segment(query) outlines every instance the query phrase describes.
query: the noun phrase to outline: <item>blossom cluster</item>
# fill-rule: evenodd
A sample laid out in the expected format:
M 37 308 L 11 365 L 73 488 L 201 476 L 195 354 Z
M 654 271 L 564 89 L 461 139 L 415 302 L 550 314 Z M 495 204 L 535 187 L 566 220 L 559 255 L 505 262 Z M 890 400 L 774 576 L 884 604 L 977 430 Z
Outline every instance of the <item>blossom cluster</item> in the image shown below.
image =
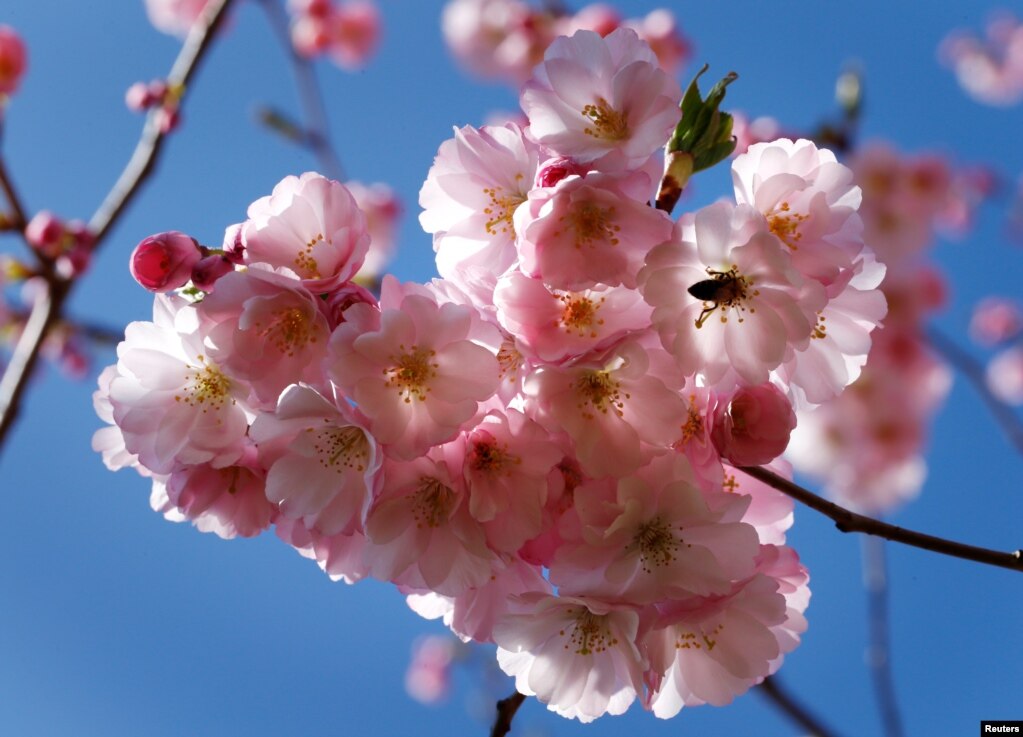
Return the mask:
M 292 42 L 297 53 L 307 57 L 327 56 L 341 68 L 349 70 L 361 67 L 374 52 L 379 41 L 381 30 L 379 12 L 373 0 L 289 0 L 288 9 L 290 13 Z M 152 24 L 161 32 L 184 37 L 203 11 L 210 0 L 146 0 L 146 10 Z
M 928 425 L 948 394 L 952 379 L 948 366 L 932 351 L 925 334 L 925 321 L 945 302 L 945 279 L 927 259 L 938 230 L 963 229 L 985 188 L 978 172 L 965 169 L 958 171 L 943 157 L 935 154 L 907 156 L 883 144 L 871 144 L 859 151 L 849 162 L 863 191 L 862 214 L 865 238 L 888 268 L 880 287 L 887 299 L 888 311 L 883 328 L 874 333 L 868 361 L 860 378 L 836 399 L 810 411 L 802 411 L 786 455 L 798 469 L 824 481 L 827 493 L 845 504 L 874 513 L 885 512 L 919 493 L 926 476 L 924 455 Z M 975 321 L 974 333 L 994 343 L 1011 338 L 1011 315 L 1003 303 L 1001 310 L 983 309 Z M 995 375 L 1008 385 L 1012 383 L 1011 353 L 1007 353 L 1005 369 L 993 364 Z
M 672 11 L 664 8 L 652 11 L 643 18 L 624 19 L 613 6 L 602 3 L 593 3 L 573 13 L 556 6 L 533 7 L 527 0 L 450 0 L 444 8 L 442 23 L 443 35 L 450 50 L 463 66 L 477 75 L 502 79 L 518 86 L 529 79 L 536 64 L 541 62 L 548 47 L 558 36 L 568 36 L 579 30 L 590 30 L 605 36 L 620 27 L 631 28 L 652 48 L 661 67 L 673 76 L 691 55 L 691 43 L 683 36 Z
M 779 668 L 806 628 L 807 572 L 784 540 L 793 517 L 791 500 L 744 473 L 741 467 L 766 463 L 785 473 L 781 460 L 799 410 L 830 401 L 859 375 L 886 302 L 877 287 L 885 270 L 863 242 L 859 190 L 849 169 L 807 140 L 755 144 L 733 163 L 734 197 L 675 219 L 650 204 L 658 188 L 663 148 L 679 123 L 681 91 L 636 32 L 619 28 L 605 36 L 586 30 L 555 40 L 520 94 L 528 125 L 464 126 L 442 144 L 420 194 L 422 227 L 432 235 L 440 278 L 422 285 L 384 277 L 378 297 L 353 281 L 371 246 L 366 219 L 347 187 L 313 173 L 287 178 L 249 208 L 246 221 L 226 228 L 222 272 L 184 289 L 157 292 L 152 321 L 132 323 L 95 396 L 96 410 L 106 423 L 93 442 L 110 469 L 132 467 L 152 480 L 152 505 L 167 516 L 229 538 L 270 529 L 333 577 L 352 583 L 368 576 L 396 584 L 416 613 L 444 621 L 461 639 L 496 643 L 498 662 L 522 694 L 535 695 L 557 713 L 585 721 L 625 711 L 635 700 L 664 719 L 688 705 L 726 704 Z M 132 262 L 136 275 L 171 274 L 180 262 L 139 247 Z

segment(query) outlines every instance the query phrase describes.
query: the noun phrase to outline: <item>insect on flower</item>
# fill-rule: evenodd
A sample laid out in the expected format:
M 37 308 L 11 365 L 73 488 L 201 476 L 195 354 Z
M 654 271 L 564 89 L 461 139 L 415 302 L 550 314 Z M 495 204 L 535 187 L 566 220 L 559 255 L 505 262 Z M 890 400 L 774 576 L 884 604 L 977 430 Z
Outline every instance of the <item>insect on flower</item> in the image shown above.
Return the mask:
M 738 266 L 733 266 L 727 271 L 706 270 L 711 278 L 694 283 L 687 290 L 693 297 L 704 302 L 704 308 L 696 321 L 697 328 L 701 327 L 709 316 L 719 307 L 739 306 L 749 297 L 758 294 L 755 290 L 751 293 L 747 291 L 752 284 L 752 280 L 739 274 L 737 270 Z

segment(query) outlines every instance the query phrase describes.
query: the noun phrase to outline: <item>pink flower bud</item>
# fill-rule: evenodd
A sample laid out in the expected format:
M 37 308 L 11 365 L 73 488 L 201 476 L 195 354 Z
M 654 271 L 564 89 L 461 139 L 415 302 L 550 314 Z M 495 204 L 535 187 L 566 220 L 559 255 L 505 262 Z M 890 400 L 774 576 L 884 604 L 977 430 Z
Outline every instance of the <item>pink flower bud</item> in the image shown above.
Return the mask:
M 240 264 L 244 263 L 245 246 L 242 236 L 242 222 L 228 226 L 226 229 L 222 249 L 226 258 L 235 264 Z
M 581 175 L 587 172 L 587 167 L 578 164 L 570 159 L 562 157 L 555 157 L 543 162 L 538 168 L 535 180 L 536 187 L 552 187 L 570 175 Z
M 132 254 L 130 261 L 130 272 L 137 282 L 149 291 L 158 293 L 165 292 L 184 286 L 192 275 L 193 268 L 199 263 L 201 255 L 197 241 L 181 232 L 171 231 L 150 236 L 138 244 Z
M 27 65 L 27 53 L 23 42 L 14 29 L 5 25 L 0 25 L 0 95 L 12 94 L 16 91 Z
M 64 223 L 51 212 L 44 210 L 37 213 L 28 224 L 25 229 L 25 238 L 36 250 L 55 258 L 65 232 Z
M 329 294 L 327 298 L 327 315 L 332 329 L 345 321 L 344 312 L 354 304 L 364 303 L 374 306 L 378 306 L 377 300 L 369 290 L 353 282 L 348 282 Z
M 191 272 L 191 279 L 195 287 L 206 292 L 212 292 L 216 281 L 221 277 L 234 270 L 234 265 L 223 255 L 215 254 L 200 259 L 194 265 Z
M 796 424 L 796 416 L 788 399 L 774 384 L 766 383 L 758 386 L 739 388 L 727 403 L 719 403 L 714 413 L 711 435 L 712 441 L 722 457 L 735 466 L 761 465 L 769 462 L 781 454 L 788 445 L 790 435 Z
M 159 128 L 162 133 L 167 134 L 173 131 L 179 126 L 181 118 L 177 107 L 164 107 L 157 111 Z
M 148 108 L 154 103 L 147 84 L 143 82 L 136 82 L 129 87 L 125 94 L 125 103 L 129 110 L 136 112 L 140 112 Z

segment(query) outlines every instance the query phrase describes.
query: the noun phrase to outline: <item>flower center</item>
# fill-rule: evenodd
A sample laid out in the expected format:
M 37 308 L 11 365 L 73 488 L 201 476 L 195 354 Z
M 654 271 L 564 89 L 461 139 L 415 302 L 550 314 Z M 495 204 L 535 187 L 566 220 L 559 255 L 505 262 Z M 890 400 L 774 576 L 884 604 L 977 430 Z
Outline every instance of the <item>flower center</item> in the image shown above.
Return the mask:
M 603 325 L 605 320 L 597 318 L 597 312 L 603 304 L 606 298 L 602 297 L 597 301 L 582 295 L 566 293 L 557 295 L 557 299 L 562 302 L 563 307 L 560 324 L 567 332 L 574 333 L 580 337 L 597 338 L 597 333 L 595 328 Z
M 364 471 L 369 455 L 369 444 L 364 432 L 359 428 L 352 426 L 340 427 L 332 426 L 315 431 L 315 438 L 313 444 L 319 463 L 325 468 L 332 468 L 339 475 L 350 469 L 360 472 Z M 307 432 L 314 432 L 311 427 Z
M 769 230 L 792 250 L 797 250 L 798 244 L 802 237 L 799 229 L 802 223 L 808 219 L 809 215 L 791 213 L 789 203 L 783 201 L 779 206 L 768 218 Z
M 609 410 L 621 417 L 624 405 L 623 397 L 618 383 L 611 377 L 610 372 L 602 370 L 587 370 L 579 377 L 576 383 L 576 389 L 586 403 L 579 408 L 583 410 L 583 416 L 589 419 L 593 419 L 593 414 L 585 410 L 585 404 L 589 405 L 602 414 L 607 414 Z M 629 394 L 625 394 L 624 398 L 629 398 Z
M 428 383 L 436 374 L 439 364 L 432 360 L 436 355 L 435 351 L 412 346 L 408 351 L 401 345 L 402 354 L 394 360 L 394 366 L 383 370 L 387 377 L 385 385 L 389 388 L 395 387 L 405 403 L 410 403 L 414 398 L 424 402 L 429 389 Z
M 618 141 L 626 139 L 629 135 L 628 125 L 624 115 L 616 110 L 602 97 L 598 97 L 594 104 L 586 104 L 580 113 L 592 123 L 583 130 L 585 134 L 598 139 L 612 141 Z
M 720 317 L 721 323 L 728 323 L 726 308 L 735 308 L 739 314 L 737 321 L 740 323 L 744 322 L 743 312 L 755 313 L 755 308 L 749 305 L 753 297 L 759 296 L 759 290 L 753 289 L 754 278 L 741 275 L 738 271 L 738 266 L 733 264 L 728 271 L 705 270 L 711 278 L 692 285 L 688 290 L 691 295 L 703 301 L 704 307 L 694 324 L 700 329 L 705 322 L 719 307 L 724 308 Z
M 612 636 L 606 622 L 606 616 L 597 616 L 585 608 L 580 608 L 575 616 L 575 623 L 571 627 L 570 634 L 563 629 L 559 633 L 562 637 L 567 635 L 569 639 L 563 647 L 567 650 L 572 648 L 576 655 L 589 655 L 606 651 L 610 647 L 618 645 L 618 640 Z
M 520 194 L 505 194 L 503 188 L 499 187 L 483 188 L 483 192 L 490 201 L 483 211 L 487 218 L 485 228 L 487 235 L 496 235 L 500 234 L 515 238 L 513 219 L 515 209 L 527 199 Z M 515 177 L 517 181 L 523 179 L 523 174 L 519 173 Z
M 435 478 L 423 476 L 419 480 L 419 488 L 411 497 L 411 508 L 413 516 L 416 521 L 416 527 L 420 529 L 424 527 L 436 528 L 442 525 L 449 517 L 457 501 L 456 492 Z
M 298 251 L 293 262 L 295 270 L 302 279 L 317 279 L 321 277 L 316 259 L 312 254 L 315 246 L 326 240 L 322 233 L 318 233 L 306 243 L 302 249 Z
M 581 248 L 585 245 L 592 245 L 594 240 L 605 241 L 614 247 L 620 242 L 617 233 L 621 232 L 621 227 L 613 222 L 615 211 L 614 207 L 603 208 L 590 202 L 584 202 L 575 208 L 571 216 L 576 237 L 575 248 Z
M 709 652 L 713 650 L 717 643 L 716 637 L 723 629 L 723 625 L 719 624 L 709 631 L 709 633 L 705 633 L 701 630 L 699 633 L 693 632 L 679 632 L 675 645 L 676 649 L 694 649 L 699 650 L 704 648 Z
M 682 438 L 677 445 L 683 445 L 691 440 L 695 438 L 702 439 L 704 435 L 704 422 L 702 416 L 693 404 L 695 401 L 695 396 L 690 396 L 690 405 L 687 411 L 686 422 L 681 426 Z
M 175 401 L 182 402 L 193 407 L 202 407 L 203 414 L 210 408 L 217 410 L 224 406 L 225 402 L 229 397 L 231 382 L 220 370 L 216 365 L 208 364 L 203 355 L 197 355 L 200 366 L 190 366 L 188 370 L 189 374 L 186 379 L 189 383 L 187 394 L 175 396 Z
M 500 377 L 510 383 L 514 383 L 517 381 L 520 367 L 522 366 L 523 360 L 521 353 L 518 351 L 512 338 L 505 338 L 502 342 L 497 354 L 497 358 L 500 370 Z
M 508 468 L 521 463 L 521 458 L 509 453 L 506 445 L 498 444 L 497 440 L 487 432 L 479 431 L 473 441 L 468 456 L 469 465 L 472 470 L 483 474 L 494 475 L 506 474 Z
M 666 566 L 672 563 L 676 558 L 676 554 L 682 542 L 676 537 L 668 523 L 659 516 L 642 524 L 627 547 L 627 551 L 638 551 L 642 568 L 645 573 L 651 573 L 654 568 Z
M 817 315 L 815 325 L 811 333 L 811 339 L 823 339 L 827 337 L 827 327 L 825 323 L 826 317 L 818 311 Z
M 265 338 L 281 353 L 290 358 L 294 356 L 296 351 L 309 343 L 317 343 L 317 337 L 313 334 L 305 314 L 299 307 L 286 308 L 273 313 L 270 323 L 266 326 L 260 321 L 255 321 L 254 326 L 259 336 Z

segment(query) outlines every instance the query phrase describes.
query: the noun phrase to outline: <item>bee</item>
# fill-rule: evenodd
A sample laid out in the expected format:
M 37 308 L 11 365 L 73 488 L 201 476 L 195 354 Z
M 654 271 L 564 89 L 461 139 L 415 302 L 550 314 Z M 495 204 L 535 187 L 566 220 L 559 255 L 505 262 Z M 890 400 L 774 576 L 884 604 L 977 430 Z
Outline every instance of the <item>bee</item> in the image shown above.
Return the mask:
M 696 321 L 696 327 L 700 328 L 711 314 L 719 307 L 737 307 L 742 311 L 744 302 L 751 296 L 759 293 L 748 289 L 752 286 L 752 280 L 738 274 L 737 267 L 733 267 L 727 271 L 706 270 L 711 278 L 697 282 L 688 287 L 687 291 L 690 295 L 704 303 L 704 308 Z

